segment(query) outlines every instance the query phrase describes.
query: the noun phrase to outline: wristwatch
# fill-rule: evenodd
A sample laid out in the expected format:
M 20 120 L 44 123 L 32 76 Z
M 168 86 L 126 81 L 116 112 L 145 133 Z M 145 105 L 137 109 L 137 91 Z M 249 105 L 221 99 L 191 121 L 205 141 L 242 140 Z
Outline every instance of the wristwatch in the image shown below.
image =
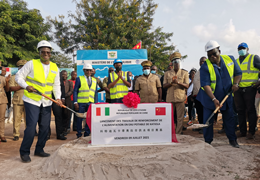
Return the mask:
M 237 83 L 232 84 L 235 85 L 239 87 L 239 84 Z

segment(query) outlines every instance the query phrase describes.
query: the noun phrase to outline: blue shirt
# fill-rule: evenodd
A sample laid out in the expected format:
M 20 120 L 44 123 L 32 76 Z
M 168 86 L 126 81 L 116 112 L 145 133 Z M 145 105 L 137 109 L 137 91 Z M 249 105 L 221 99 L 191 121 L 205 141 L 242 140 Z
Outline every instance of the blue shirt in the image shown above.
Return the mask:
M 80 86 L 81 88 L 81 83 L 79 77 L 77 77 L 76 80 L 73 92 L 73 102 L 77 102 L 78 95 L 79 91 Z M 97 87 L 96 85 L 95 98 L 94 102 L 95 101 L 96 104 L 98 101 L 98 96 Z M 90 87 L 92 85 L 92 81 L 91 80 L 91 84 Z
M 226 95 L 231 89 L 232 87 L 232 83 L 227 69 L 222 57 L 220 56 L 221 60 L 220 63 L 220 67 L 219 67 L 215 64 L 213 64 L 214 69 L 216 74 L 216 86 L 215 90 L 214 95 L 219 102 L 221 102 Z M 215 107 L 214 103 L 210 97 L 208 96 L 204 90 L 200 89 L 198 94 L 196 98 L 199 102 L 200 101 L 203 106 L 213 110 L 215 109 Z M 209 71 L 206 62 L 201 66 L 200 71 L 200 79 L 201 87 L 211 84 Z M 234 77 L 240 75 L 242 75 L 242 72 L 239 66 L 233 56 L 229 56 L 232 60 L 234 63 Z M 228 105 L 229 108 L 233 108 L 232 105 L 233 98 L 234 97 L 230 96 L 229 97 L 223 105 L 224 106 L 220 109 L 222 110 L 226 110 Z

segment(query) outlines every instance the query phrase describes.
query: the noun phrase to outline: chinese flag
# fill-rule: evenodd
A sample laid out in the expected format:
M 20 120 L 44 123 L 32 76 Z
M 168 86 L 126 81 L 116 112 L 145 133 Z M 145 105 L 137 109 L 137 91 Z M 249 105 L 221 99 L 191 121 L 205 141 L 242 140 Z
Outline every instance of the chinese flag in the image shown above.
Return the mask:
M 156 110 L 155 115 L 166 115 L 166 108 L 164 107 L 156 107 L 155 110 L 155 112 Z
M 141 40 L 137 45 L 136 45 L 131 49 L 141 49 L 141 42 L 142 44 Z
M 101 116 L 101 108 L 99 107 L 97 108 L 96 109 L 96 116 Z

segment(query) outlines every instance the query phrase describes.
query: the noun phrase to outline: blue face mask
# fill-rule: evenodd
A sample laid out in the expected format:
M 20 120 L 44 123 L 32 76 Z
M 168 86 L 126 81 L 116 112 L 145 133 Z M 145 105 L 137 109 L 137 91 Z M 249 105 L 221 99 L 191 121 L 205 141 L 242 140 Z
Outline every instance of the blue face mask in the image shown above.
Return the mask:
M 154 70 L 151 71 L 152 74 L 156 74 L 156 71 Z
M 147 69 L 143 71 L 144 73 L 144 75 L 149 75 L 150 74 L 150 70 L 148 69 Z
M 246 49 L 242 49 L 238 51 L 239 55 L 241 56 L 245 56 L 247 54 L 247 50 Z

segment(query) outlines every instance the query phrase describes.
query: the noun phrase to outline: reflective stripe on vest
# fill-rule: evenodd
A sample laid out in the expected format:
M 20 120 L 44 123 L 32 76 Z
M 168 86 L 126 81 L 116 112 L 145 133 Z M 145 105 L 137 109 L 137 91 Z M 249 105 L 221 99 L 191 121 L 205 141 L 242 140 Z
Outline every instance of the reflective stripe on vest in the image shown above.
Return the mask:
M 50 98 L 53 90 L 53 86 L 55 78 L 58 72 L 58 68 L 56 64 L 52 62 L 50 62 L 49 74 L 48 74 L 47 78 L 45 78 L 45 74 L 43 66 L 40 60 L 41 59 L 34 59 L 32 60 L 33 66 L 33 78 L 27 76 L 25 80 L 28 85 L 33 87 L 38 90 L 42 93 L 46 94 Z M 24 90 L 24 95 L 27 97 L 36 101 L 40 101 L 42 97 L 42 96 L 39 95 L 35 93 L 30 93 L 26 90 Z
M 122 98 L 126 95 L 128 94 L 128 87 L 124 84 L 122 80 L 121 79 L 119 80 L 118 81 L 113 88 L 110 88 L 110 98 L 113 99 L 117 99 Z M 111 72 L 113 73 L 110 73 L 110 77 L 112 83 L 113 82 L 118 78 L 118 76 L 115 72 Z M 127 72 L 122 71 L 122 75 L 125 77 L 123 77 L 127 82 Z
M 91 77 L 92 83 L 90 89 L 89 87 L 85 76 L 79 76 L 80 81 L 81 85 L 81 88 L 80 86 L 78 96 L 77 102 L 80 103 L 87 103 L 91 102 L 94 103 L 95 92 L 96 90 L 97 82 L 95 78 Z
M 242 71 L 242 78 L 239 84 L 240 87 L 247 87 L 251 86 L 258 81 L 258 77 L 259 71 L 257 68 L 255 68 L 253 64 L 254 60 L 254 55 L 250 54 L 243 60 L 242 64 L 241 65 L 239 59 L 237 59 L 237 62 L 240 67 Z
M 234 71 L 234 63 L 231 58 L 227 55 L 220 55 L 222 58 L 224 62 L 230 76 L 231 82 L 233 85 Z M 213 93 L 215 92 L 216 84 L 216 74 L 212 63 L 211 63 L 209 59 L 206 60 L 206 64 L 207 64 L 210 76 L 211 85 L 210 86 L 211 88 Z M 201 87 L 202 90 L 205 90 L 203 89 L 205 88 Z

